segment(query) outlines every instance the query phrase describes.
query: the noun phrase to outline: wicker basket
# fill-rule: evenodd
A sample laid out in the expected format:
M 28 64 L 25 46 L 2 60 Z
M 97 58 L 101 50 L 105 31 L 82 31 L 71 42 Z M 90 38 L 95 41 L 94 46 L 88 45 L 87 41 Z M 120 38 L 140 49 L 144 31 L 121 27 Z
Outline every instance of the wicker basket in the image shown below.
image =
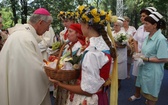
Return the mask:
M 76 79 L 80 76 L 80 71 L 82 70 L 66 70 L 58 69 L 58 66 L 60 59 L 61 56 L 65 46 L 67 45 L 65 44 L 61 47 L 58 57 L 58 61 L 56 65 L 56 68 L 54 69 L 50 67 L 46 66 L 44 66 L 45 71 L 48 77 L 49 77 L 56 80 L 63 81 L 68 81 Z

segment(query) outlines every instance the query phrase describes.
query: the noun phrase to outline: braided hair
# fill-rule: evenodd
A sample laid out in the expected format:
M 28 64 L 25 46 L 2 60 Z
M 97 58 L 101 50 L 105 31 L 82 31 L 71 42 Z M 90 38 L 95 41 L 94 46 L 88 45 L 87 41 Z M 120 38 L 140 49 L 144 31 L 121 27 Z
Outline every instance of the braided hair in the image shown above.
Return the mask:
M 100 34 L 104 40 L 106 44 L 107 44 L 110 49 L 110 54 L 113 59 L 117 58 L 116 57 L 116 53 L 115 50 L 112 45 L 112 42 L 110 41 L 106 31 L 105 32 L 105 28 L 104 25 L 97 24 L 94 24 L 90 26 L 97 32 L 100 33 Z

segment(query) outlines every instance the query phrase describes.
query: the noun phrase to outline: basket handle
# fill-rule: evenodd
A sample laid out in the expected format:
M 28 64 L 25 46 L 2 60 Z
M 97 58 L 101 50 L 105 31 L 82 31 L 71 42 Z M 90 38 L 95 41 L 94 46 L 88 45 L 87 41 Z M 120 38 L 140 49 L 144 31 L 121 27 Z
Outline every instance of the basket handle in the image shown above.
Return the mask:
M 58 57 L 58 61 L 57 61 L 55 70 L 58 70 L 58 65 L 63 52 L 64 48 L 69 42 L 68 43 L 64 43 L 60 50 Z

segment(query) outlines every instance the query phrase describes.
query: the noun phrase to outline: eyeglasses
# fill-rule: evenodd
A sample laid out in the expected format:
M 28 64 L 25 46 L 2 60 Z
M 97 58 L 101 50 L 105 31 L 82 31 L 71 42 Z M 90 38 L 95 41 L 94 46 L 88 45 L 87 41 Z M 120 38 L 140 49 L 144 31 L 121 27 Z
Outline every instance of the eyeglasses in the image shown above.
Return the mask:
M 118 26 L 120 25 L 113 25 L 117 27 Z

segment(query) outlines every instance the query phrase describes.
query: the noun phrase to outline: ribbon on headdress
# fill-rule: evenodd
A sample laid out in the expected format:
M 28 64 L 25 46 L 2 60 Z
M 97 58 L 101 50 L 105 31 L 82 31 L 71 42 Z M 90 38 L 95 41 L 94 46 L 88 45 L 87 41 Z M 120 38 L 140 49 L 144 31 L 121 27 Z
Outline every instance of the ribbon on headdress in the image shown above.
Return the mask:
M 111 85 L 110 90 L 110 105 L 118 105 L 118 60 L 117 56 L 114 60 L 112 71 L 112 73 L 111 73 L 109 78 L 110 78 Z M 114 39 L 112 35 L 111 30 L 110 23 L 108 23 L 107 26 L 107 31 L 108 35 L 111 40 L 113 46 L 115 50 L 115 52 L 117 52 L 116 49 L 116 47 Z

